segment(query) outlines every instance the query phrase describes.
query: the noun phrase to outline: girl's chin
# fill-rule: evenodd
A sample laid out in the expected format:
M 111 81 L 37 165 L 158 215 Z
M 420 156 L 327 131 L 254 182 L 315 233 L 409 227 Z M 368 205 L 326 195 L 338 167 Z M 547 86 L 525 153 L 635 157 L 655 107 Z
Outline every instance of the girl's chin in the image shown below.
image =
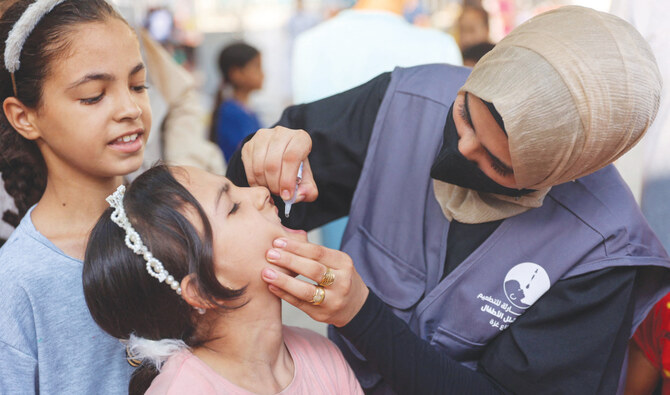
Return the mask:
M 306 231 L 299 229 L 291 229 L 282 225 L 282 227 L 287 237 L 293 240 L 295 240 L 303 242 L 308 242 L 307 233 Z

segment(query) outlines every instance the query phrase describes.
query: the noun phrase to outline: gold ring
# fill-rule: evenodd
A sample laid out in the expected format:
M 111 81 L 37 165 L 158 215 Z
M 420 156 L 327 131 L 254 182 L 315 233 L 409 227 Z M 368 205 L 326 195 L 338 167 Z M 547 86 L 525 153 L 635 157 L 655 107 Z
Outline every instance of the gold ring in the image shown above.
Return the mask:
M 320 282 L 318 283 L 319 285 L 324 287 L 329 286 L 333 284 L 335 280 L 335 275 L 333 271 L 328 267 L 326 271 L 323 275 Z
M 316 285 L 314 294 L 310 303 L 314 305 L 320 305 L 325 299 L 325 291 L 323 287 L 321 286 L 317 286 Z

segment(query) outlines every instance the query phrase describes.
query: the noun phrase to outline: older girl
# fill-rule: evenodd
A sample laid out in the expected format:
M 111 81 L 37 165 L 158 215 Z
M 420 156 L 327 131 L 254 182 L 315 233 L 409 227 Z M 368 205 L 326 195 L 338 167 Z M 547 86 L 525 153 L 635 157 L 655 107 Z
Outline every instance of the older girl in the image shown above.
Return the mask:
M 5 12 L 0 21 L 0 53 L 2 57 L 0 76 L 0 95 L 4 106 L 0 120 L 0 167 L 7 191 L 15 200 L 21 222 L 0 251 L 0 276 L 4 282 L 0 308 L 5 317 L 0 322 L 0 393 L 125 393 L 132 369 L 123 359 L 124 349 L 117 341 L 100 330 L 88 315 L 81 287 L 82 261 L 89 232 L 105 207 L 104 198 L 122 183 L 123 176 L 139 168 L 151 123 L 151 116 L 145 83 L 145 72 L 136 35 L 105 0 L 20 0 Z

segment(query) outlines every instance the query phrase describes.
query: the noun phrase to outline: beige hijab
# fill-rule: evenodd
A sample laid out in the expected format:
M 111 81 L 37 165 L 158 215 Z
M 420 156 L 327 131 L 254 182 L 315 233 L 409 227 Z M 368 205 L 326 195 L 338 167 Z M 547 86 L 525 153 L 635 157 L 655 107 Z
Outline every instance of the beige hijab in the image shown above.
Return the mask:
M 537 16 L 515 29 L 476 65 L 462 89 L 494 104 L 503 119 L 508 135 L 512 164 L 518 188 L 537 189 L 535 193 L 517 199 L 499 195 L 482 193 L 434 180 L 435 194 L 447 218 L 466 223 L 481 223 L 510 217 L 542 205 L 543 198 L 551 187 L 589 174 L 611 163 L 635 145 L 653 121 L 658 109 L 661 87 L 661 77 L 649 45 L 632 26 L 620 18 L 584 7 L 567 6 Z

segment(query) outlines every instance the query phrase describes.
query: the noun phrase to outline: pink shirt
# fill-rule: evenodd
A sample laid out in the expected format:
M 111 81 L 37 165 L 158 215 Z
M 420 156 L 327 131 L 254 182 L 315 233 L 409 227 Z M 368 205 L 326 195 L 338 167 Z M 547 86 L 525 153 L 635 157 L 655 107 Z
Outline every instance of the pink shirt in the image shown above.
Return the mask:
M 363 392 L 353 372 L 343 357 L 340 351 L 330 340 L 307 329 L 284 326 L 284 342 L 294 362 L 294 376 L 292 381 L 280 394 L 303 394 L 307 395 L 320 394 L 344 395 L 349 394 L 363 395 Z M 221 394 L 250 395 L 254 393 L 239 387 L 222 377 L 189 351 L 182 351 L 170 357 L 152 383 L 146 394 L 150 395 L 161 394 Z

